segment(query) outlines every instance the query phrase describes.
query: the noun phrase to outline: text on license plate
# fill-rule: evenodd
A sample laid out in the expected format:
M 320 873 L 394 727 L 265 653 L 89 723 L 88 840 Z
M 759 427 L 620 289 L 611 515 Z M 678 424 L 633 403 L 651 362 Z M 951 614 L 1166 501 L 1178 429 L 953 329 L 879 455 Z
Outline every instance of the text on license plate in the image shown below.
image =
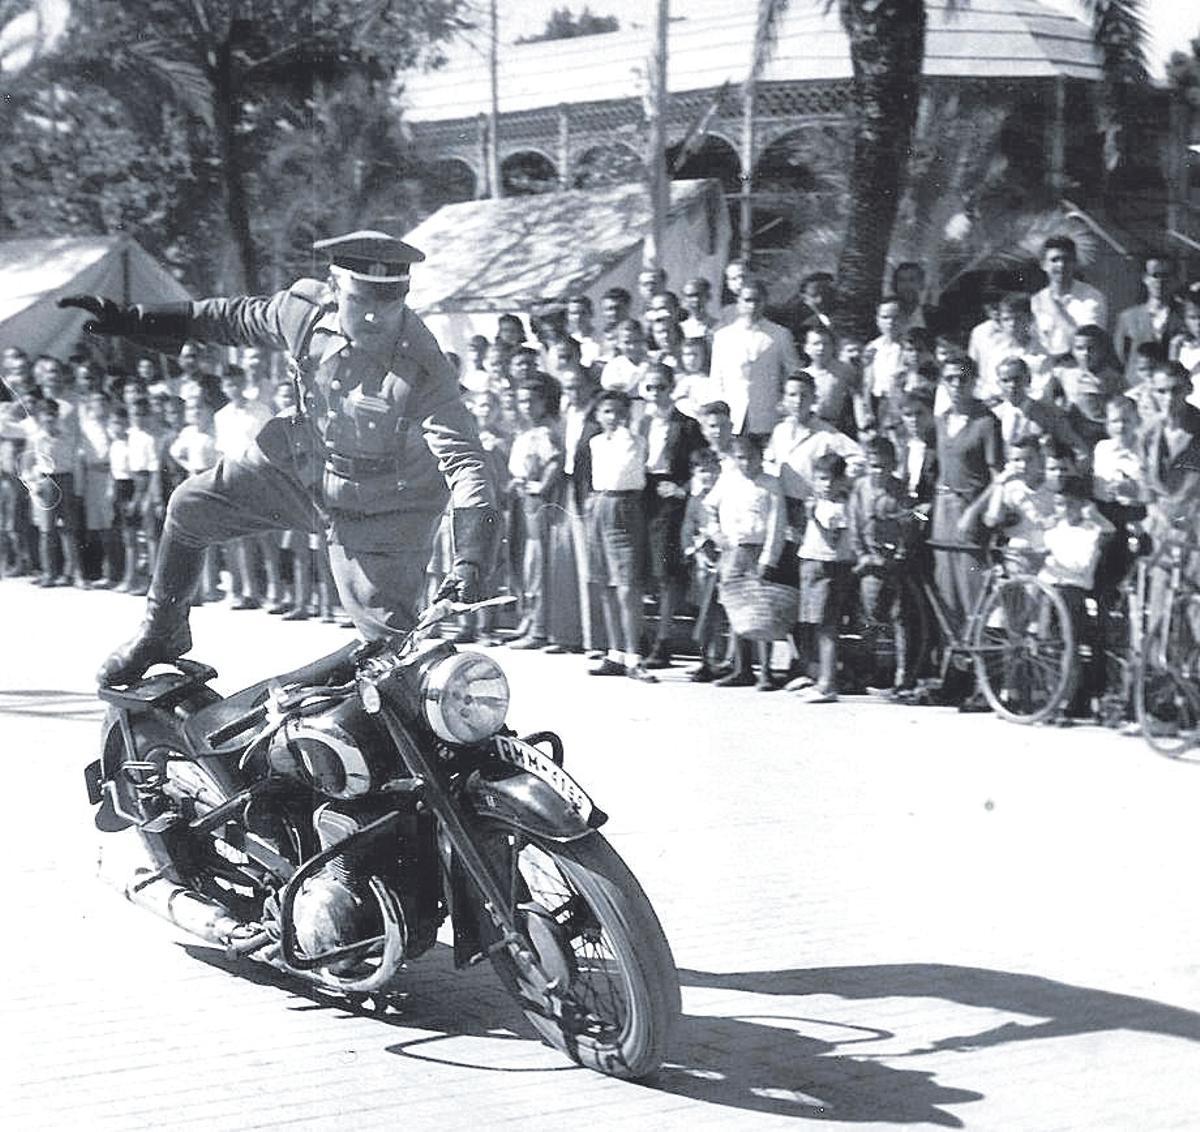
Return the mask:
M 594 806 L 589 796 L 567 772 L 541 751 L 532 745 L 511 736 L 494 736 L 495 752 L 503 760 L 535 776 L 555 790 L 585 823 L 590 819 Z

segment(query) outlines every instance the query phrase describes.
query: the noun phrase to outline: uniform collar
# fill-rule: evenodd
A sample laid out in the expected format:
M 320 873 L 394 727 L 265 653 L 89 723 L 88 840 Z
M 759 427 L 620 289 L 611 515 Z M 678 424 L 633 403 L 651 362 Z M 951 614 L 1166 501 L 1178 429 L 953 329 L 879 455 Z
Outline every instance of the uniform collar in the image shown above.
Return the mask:
M 314 333 L 323 332 L 327 337 L 319 361 L 323 363 L 336 354 L 350 348 L 352 342 L 341 332 L 336 309 L 322 315 L 314 326 Z

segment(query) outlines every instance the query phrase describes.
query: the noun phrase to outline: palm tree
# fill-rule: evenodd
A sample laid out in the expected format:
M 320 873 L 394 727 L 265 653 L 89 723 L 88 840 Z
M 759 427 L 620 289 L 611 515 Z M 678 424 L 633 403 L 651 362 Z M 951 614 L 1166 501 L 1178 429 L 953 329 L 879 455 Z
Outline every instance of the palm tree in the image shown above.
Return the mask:
M 829 12 L 835 3 L 849 42 L 852 67 L 851 120 L 853 151 L 850 168 L 848 216 L 838 264 L 839 290 L 849 318 L 862 331 L 871 332 L 873 307 L 879 294 L 896 219 L 919 102 L 927 17 L 925 0 L 816 0 Z M 1141 16 L 1141 0 L 1081 0 L 1091 22 L 1093 38 L 1101 54 L 1107 80 L 1101 115 L 1111 161 L 1122 92 L 1130 82 L 1144 80 L 1146 32 Z M 776 38 L 790 0 L 759 0 L 753 62 L 746 89 L 751 90 Z M 956 0 L 965 7 L 971 0 Z

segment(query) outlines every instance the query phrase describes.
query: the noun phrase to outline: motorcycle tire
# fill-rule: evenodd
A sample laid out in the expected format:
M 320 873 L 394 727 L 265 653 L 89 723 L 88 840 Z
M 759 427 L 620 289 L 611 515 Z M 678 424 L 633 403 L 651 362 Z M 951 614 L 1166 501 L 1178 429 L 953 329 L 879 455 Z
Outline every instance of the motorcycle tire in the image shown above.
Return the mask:
M 585 1067 L 622 1079 L 642 1079 L 662 1065 L 681 1011 L 678 977 L 671 951 L 655 913 L 635 877 L 609 843 L 597 832 L 579 841 L 561 843 L 505 830 L 492 830 L 487 840 L 499 877 L 514 877 L 512 900 L 529 941 L 546 971 L 567 980 L 567 1017 L 559 1019 L 527 1004 L 538 997 L 525 986 L 515 960 L 504 948 L 492 952 L 493 967 L 543 1041 Z M 480 928 L 485 948 L 499 937 L 490 916 L 480 909 Z M 518 846 L 518 867 L 513 869 L 512 848 Z

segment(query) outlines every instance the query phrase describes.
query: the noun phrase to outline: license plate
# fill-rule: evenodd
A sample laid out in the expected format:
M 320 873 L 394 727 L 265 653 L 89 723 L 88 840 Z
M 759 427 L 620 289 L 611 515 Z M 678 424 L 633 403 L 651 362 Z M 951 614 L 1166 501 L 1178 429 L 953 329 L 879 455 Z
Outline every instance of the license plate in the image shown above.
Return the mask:
M 512 736 L 495 736 L 494 741 L 495 752 L 499 758 L 537 777 L 557 792 L 585 824 L 592 818 L 594 803 L 580 785 L 561 767 L 536 747 Z

